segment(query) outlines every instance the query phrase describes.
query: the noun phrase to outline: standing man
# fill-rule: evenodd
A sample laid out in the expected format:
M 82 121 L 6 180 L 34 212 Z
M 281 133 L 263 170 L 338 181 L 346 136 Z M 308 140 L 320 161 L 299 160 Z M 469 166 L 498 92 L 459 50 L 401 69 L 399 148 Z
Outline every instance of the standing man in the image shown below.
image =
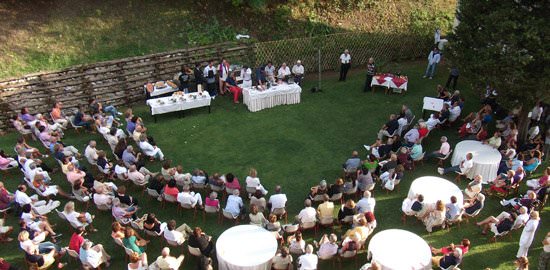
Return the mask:
M 203 90 L 204 76 L 202 68 L 201 70 L 201 65 L 200 63 L 196 63 L 194 70 L 193 69 L 194 79 L 196 87 L 195 91 L 201 91 Z
M 215 99 L 216 95 L 216 84 L 215 86 L 216 78 L 216 69 L 213 65 L 213 61 L 210 61 L 208 65 L 204 68 L 203 75 L 206 80 L 207 86 L 207 90 L 212 98 L 213 99 Z
M 373 77 L 375 74 L 376 70 L 374 62 L 374 60 L 371 56 L 371 58 L 369 58 L 367 66 L 367 73 L 365 86 L 364 88 L 364 92 L 371 91 L 372 89 L 371 84 Z
M 452 81 L 453 85 L 452 83 L 452 89 L 455 90 L 456 90 L 456 86 L 459 75 L 459 71 L 457 67 L 455 66 L 451 66 L 449 77 L 446 83 L 446 88 L 449 89 L 449 85 L 450 87 Z
M 424 76 L 422 77 L 424 78 L 429 77 L 429 79 L 432 79 L 435 74 L 437 64 L 440 62 L 440 53 L 438 48 L 436 47 L 434 47 L 432 51 L 430 53 L 428 57 L 428 65 Z
M 301 82 L 303 78 L 304 74 L 304 68 L 302 64 L 301 65 L 301 60 L 297 60 L 295 65 L 293 66 L 292 71 L 293 76 L 294 74 L 294 79 L 295 83 L 301 86 Z
M 351 65 L 351 56 L 348 49 L 345 49 L 344 53 L 340 55 L 340 61 L 341 65 L 339 81 L 345 81 L 346 79 L 347 73 Z

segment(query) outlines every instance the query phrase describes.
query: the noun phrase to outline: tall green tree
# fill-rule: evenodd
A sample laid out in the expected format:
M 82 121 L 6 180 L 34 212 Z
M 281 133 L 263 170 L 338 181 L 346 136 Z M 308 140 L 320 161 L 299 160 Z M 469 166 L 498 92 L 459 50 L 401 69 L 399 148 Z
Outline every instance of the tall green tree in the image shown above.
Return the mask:
M 454 33 L 450 35 L 449 49 L 451 62 L 458 66 L 464 76 L 468 78 L 481 93 L 488 82 L 497 89 L 499 94 L 498 102 L 504 107 L 509 109 L 519 104 L 524 107 L 520 120 L 520 130 L 524 135 L 528 124 L 526 120 L 528 111 L 532 108 L 537 100 L 549 101 L 550 93 L 550 64 L 550 3 L 546 0 L 460 0 L 457 9 L 457 19 L 461 22 L 454 28 Z

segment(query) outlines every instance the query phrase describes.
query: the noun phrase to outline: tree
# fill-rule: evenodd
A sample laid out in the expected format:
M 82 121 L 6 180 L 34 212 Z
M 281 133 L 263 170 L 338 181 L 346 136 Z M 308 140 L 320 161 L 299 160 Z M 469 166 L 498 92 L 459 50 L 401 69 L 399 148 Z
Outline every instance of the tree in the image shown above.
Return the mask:
M 461 0 L 458 5 L 457 18 L 460 22 L 450 36 L 449 49 L 451 62 L 459 68 L 462 74 L 470 79 L 475 89 L 482 91 L 487 83 L 499 90 L 498 102 L 505 108 L 510 109 L 518 104 L 523 106 L 519 124 L 520 130 L 520 138 L 525 138 L 528 125 L 527 114 L 537 100 L 548 101 L 550 94 L 550 70 L 550 27 L 548 18 L 549 8 L 546 0 Z

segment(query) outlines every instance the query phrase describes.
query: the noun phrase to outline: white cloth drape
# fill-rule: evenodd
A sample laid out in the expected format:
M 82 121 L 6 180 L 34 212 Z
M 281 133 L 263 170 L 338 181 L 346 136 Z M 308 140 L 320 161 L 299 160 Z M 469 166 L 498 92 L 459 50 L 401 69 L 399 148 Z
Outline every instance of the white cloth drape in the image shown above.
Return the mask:
M 481 142 L 472 140 L 466 140 L 458 143 L 455 147 L 451 161 L 452 166 L 459 165 L 461 161 L 465 156 L 469 152 L 473 154 L 473 166 L 469 171 L 466 178 L 473 179 L 474 175 L 480 174 L 483 178 L 483 183 L 485 184 L 494 180 L 497 176 L 498 167 L 501 160 L 501 155 L 499 151 L 488 145 L 482 144 Z
M 271 260 L 276 254 L 278 244 L 276 239 L 273 235 L 273 233 L 255 225 L 242 225 L 232 227 L 221 234 L 216 243 L 216 250 L 218 262 L 218 269 L 223 270 L 267 270 L 271 269 Z
M 396 270 L 400 269 L 415 270 L 427 270 L 432 269 L 431 258 L 431 251 L 429 246 L 422 238 L 415 234 L 408 231 L 396 229 L 390 229 L 379 232 L 372 237 L 368 246 L 368 252 L 372 259 L 380 264 L 382 270 Z
M 424 203 L 434 206 L 437 200 L 442 200 L 444 204 L 450 203 L 450 197 L 454 195 L 457 199 L 457 204 L 462 208 L 463 199 L 463 195 L 459 187 L 453 183 L 445 179 L 438 177 L 430 176 L 426 176 L 415 179 L 412 183 L 409 190 L 407 199 L 413 201 L 418 194 L 422 194 L 424 198 Z
M 181 96 L 175 96 L 167 97 L 152 99 L 147 100 L 147 104 L 151 110 L 151 114 L 154 115 L 178 111 L 207 106 L 210 106 L 211 99 L 207 91 L 203 91 L 201 96 L 197 93 L 185 94 Z M 196 99 L 193 97 L 196 96 Z
M 262 110 L 267 108 L 271 108 L 279 105 L 290 104 L 296 104 L 300 103 L 301 99 L 301 92 L 302 90 L 300 86 L 296 84 L 282 84 L 270 88 L 266 90 L 261 91 L 251 88 L 243 88 L 243 100 L 244 104 L 248 106 L 249 111 L 254 112 Z

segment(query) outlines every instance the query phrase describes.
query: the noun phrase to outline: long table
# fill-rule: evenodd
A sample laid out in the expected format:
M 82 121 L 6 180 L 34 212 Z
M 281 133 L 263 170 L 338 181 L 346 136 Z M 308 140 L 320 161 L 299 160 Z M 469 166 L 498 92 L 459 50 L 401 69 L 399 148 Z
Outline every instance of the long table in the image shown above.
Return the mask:
M 211 108 L 211 98 L 208 92 L 203 91 L 201 96 L 199 93 L 194 93 L 186 94 L 179 96 L 174 96 L 151 99 L 147 100 L 146 104 L 150 107 L 151 114 L 153 116 L 156 123 L 156 115 L 161 114 L 179 111 L 183 111 L 195 108 L 204 107 L 208 106 L 208 110 L 210 114 Z
M 300 103 L 301 99 L 301 94 L 302 90 L 300 86 L 294 83 L 290 84 L 281 84 L 262 91 L 252 88 L 243 88 L 243 100 L 244 104 L 248 106 L 249 111 L 256 112 L 267 108 L 271 108 L 279 105 L 290 104 L 296 104 Z

